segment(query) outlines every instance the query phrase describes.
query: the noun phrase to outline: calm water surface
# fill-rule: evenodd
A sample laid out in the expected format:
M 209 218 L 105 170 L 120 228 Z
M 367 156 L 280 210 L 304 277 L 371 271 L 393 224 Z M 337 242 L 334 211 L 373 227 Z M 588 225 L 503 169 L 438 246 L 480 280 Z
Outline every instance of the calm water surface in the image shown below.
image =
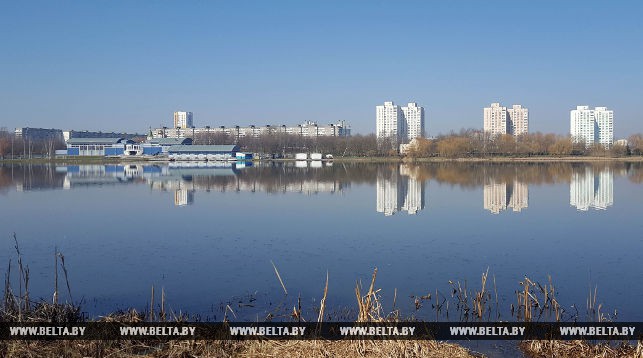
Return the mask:
M 316 163 L 261 164 L 257 165 L 151 164 L 56 166 L 0 166 L 0 265 L 5 276 L 10 258 L 15 265 L 17 258 L 11 233 L 16 232 L 25 263 L 29 265 L 31 296 L 50 300 L 54 291 L 54 248 L 64 253 L 73 301 L 81 301 L 91 317 L 128 307 L 143 309 L 149 305 L 151 287 L 164 290 L 171 309 L 199 315 L 203 319 L 221 320 L 225 304 L 232 306 L 239 320 L 262 319 L 270 312 L 278 314 L 293 307 L 300 295 L 305 314 L 312 318 L 323 290 L 327 271 L 329 276 L 328 306 L 339 312 L 342 307 L 356 308 L 354 288 L 357 279 L 368 285 L 373 268 L 378 267 L 377 283 L 385 305 L 392 307 L 395 289 L 401 314 L 436 319 L 429 301 L 416 310 L 413 297 L 430 294 L 451 299 L 449 280 L 467 282 L 469 289 L 480 289 L 480 275 L 489 268 L 490 278 L 495 277 L 502 320 L 512 320 L 510 306 L 516 303 L 516 293 L 525 275 L 544 284 L 550 274 L 563 308 L 585 319 L 587 293 L 595 288 L 604 313 L 617 313 L 619 321 L 643 320 L 643 287 L 641 254 L 643 250 L 643 166 L 637 163 L 587 164 L 478 164 L 446 163 L 425 165 Z M 286 298 L 270 261 L 277 266 L 289 294 Z M 62 283 L 63 299 L 70 299 Z

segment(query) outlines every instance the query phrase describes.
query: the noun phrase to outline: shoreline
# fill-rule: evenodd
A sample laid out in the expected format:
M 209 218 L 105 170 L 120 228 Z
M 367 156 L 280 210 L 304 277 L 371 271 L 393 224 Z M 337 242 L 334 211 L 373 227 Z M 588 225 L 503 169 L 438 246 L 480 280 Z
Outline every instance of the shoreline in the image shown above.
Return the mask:
M 447 163 L 451 162 L 468 163 L 555 163 L 566 162 L 571 163 L 594 162 L 629 162 L 638 163 L 643 162 L 643 156 L 609 157 L 583 156 L 562 156 L 558 157 L 550 156 L 536 156 L 528 157 L 456 157 L 452 158 L 440 157 L 420 157 L 416 158 L 408 157 L 338 157 L 331 159 L 322 159 L 323 162 L 353 163 L 405 163 L 409 164 L 422 163 Z M 167 163 L 172 162 L 168 159 L 139 157 L 130 159 L 110 157 L 66 157 L 64 158 L 43 158 L 21 159 L 0 159 L 0 164 L 110 164 L 133 163 Z M 291 158 L 284 158 L 282 159 L 270 159 L 254 160 L 251 162 L 266 163 L 272 162 L 281 163 L 302 161 Z M 308 158 L 307 162 L 313 161 Z

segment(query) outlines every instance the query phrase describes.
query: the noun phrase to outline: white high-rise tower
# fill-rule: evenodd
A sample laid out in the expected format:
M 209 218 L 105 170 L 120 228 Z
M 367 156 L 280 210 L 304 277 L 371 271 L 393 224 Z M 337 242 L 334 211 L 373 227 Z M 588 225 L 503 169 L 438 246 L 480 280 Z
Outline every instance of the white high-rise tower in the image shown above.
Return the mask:
M 613 111 L 609 110 L 605 107 L 597 107 L 594 109 L 590 109 L 589 106 L 576 106 L 578 107 L 570 112 L 570 133 L 575 143 L 584 143 L 587 148 L 595 143 L 599 143 L 608 148 L 612 146 L 613 142 Z
M 490 107 L 485 107 L 483 111 L 484 115 L 484 131 L 493 136 L 507 134 L 507 111 L 506 107 L 500 106 L 500 103 L 492 103 Z
M 505 134 L 509 134 L 517 136 L 528 133 L 529 123 L 528 109 L 520 105 L 513 105 L 512 108 L 503 107 L 498 103 L 492 103 L 490 107 L 485 107 L 483 111 L 484 117 L 484 121 L 483 125 L 484 129 L 489 135 L 494 136 Z
M 418 137 L 424 137 L 425 133 L 424 122 L 424 108 L 418 105 L 414 102 L 410 102 L 406 107 L 402 107 L 402 111 L 406 122 L 407 132 L 406 136 L 408 140 L 411 140 Z
M 511 134 L 515 136 L 519 136 L 524 134 L 528 134 L 529 125 L 528 114 L 528 109 L 523 107 L 520 105 L 513 105 L 511 109 L 507 109 L 507 112 L 509 121 L 508 126 Z
M 176 111 L 178 112 L 174 112 L 174 128 L 192 128 L 193 126 L 193 114 L 192 112 L 188 112 Z
M 387 138 L 392 138 L 398 143 L 405 141 L 406 128 L 403 113 L 400 107 L 396 105 L 391 101 L 383 103 L 385 105 L 376 106 L 376 135 L 378 139 Z
M 376 106 L 376 135 L 378 139 L 385 138 L 391 138 L 398 144 L 407 143 L 408 141 L 418 137 L 422 137 L 425 135 L 424 114 L 425 116 L 424 108 L 413 102 L 408 103 L 406 107 L 400 107 L 396 105 L 391 101 L 387 101 L 384 105 Z

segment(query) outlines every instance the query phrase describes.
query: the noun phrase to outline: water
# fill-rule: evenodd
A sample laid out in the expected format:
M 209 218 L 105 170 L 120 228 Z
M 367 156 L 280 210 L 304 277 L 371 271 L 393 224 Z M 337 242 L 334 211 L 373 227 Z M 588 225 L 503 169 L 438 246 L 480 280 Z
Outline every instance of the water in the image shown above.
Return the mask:
M 481 274 L 489 269 L 488 289 L 495 307 L 494 276 L 497 289 L 499 310 L 486 319 L 512 320 L 510 306 L 517 303 L 515 294 L 525 276 L 545 284 L 550 274 L 560 303 L 567 313 L 586 320 L 587 292 L 597 290 L 601 311 L 621 321 L 643 320 L 643 282 L 640 255 L 643 250 L 643 221 L 639 219 L 643 201 L 643 164 L 612 163 L 492 164 L 444 163 L 419 165 L 292 162 L 260 165 L 185 163 L 181 165 L 156 164 L 55 166 L 0 166 L 0 261 L 3 277 L 10 259 L 14 265 L 13 282 L 17 289 L 16 255 L 11 234 L 16 232 L 25 263 L 30 266 L 30 296 L 50 300 L 54 290 L 54 250 L 64 253 L 73 301 L 82 301 L 84 310 L 93 318 L 126 307 L 148 308 L 152 285 L 158 294 L 163 287 L 170 309 L 198 315 L 202 319 L 221 320 L 228 303 L 240 320 L 264 319 L 269 313 L 287 316 L 300 297 L 305 317 L 314 318 L 329 273 L 328 310 L 341 320 L 346 308 L 355 308 L 355 282 L 360 279 L 367 290 L 373 268 L 378 267 L 377 282 L 387 312 L 392 310 L 394 291 L 400 315 L 435 320 L 434 298 L 453 300 L 449 281 L 465 283 L 470 290 L 480 290 Z M 285 298 L 271 262 L 275 264 L 289 293 Z M 412 297 L 430 294 L 431 300 L 421 300 L 417 310 Z M 62 300 L 70 300 L 65 284 L 60 284 Z M 449 320 L 459 318 L 452 303 Z

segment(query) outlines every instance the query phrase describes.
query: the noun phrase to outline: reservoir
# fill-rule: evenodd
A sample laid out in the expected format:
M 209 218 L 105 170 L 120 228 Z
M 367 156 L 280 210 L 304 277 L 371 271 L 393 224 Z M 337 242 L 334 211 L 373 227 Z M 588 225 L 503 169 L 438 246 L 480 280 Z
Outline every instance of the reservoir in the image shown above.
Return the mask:
M 557 299 L 569 319 L 587 320 L 597 315 L 587 308 L 588 297 L 596 295 L 596 306 L 601 303 L 601 313 L 619 321 L 643 321 L 643 288 L 641 256 L 643 249 L 643 167 L 642 163 L 605 162 L 583 163 L 474 163 L 452 162 L 413 164 L 388 163 L 382 164 L 307 161 L 266 163 L 134 163 L 99 165 L 4 165 L 0 167 L 0 273 L 5 277 L 11 261 L 12 281 L 17 288 L 17 255 L 12 234 L 16 234 L 22 257 L 30 272 L 30 298 L 52 301 L 55 277 L 54 251 L 64 254 L 69 290 L 61 266 L 58 271 L 60 299 L 80 303 L 90 318 L 133 307 L 140 311 L 148 309 L 153 285 L 160 303 L 160 291 L 165 293 L 166 308 L 198 319 L 221 321 L 229 305 L 237 320 L 288 319 L 293 307 L 300 305 L 305 319 L 316 319 L 328 274 L 327 312 L 335 319 L 354 319 L 356 282 L 362 281 L 362 293 L 368 289 L 374 268 L 378 269 L 376 284 L 384 314 L 397 310 L 401 316 L 432 320 L 462 320 L 455 307 L 454 287 L 458 284 L 472 292 L 481 290 L 481 277 L 488 269 L 489 320 L 515 320 L 511 312 L 526 276 L 541 285 L 553 283 Z M 435 312 L 436 297 L 438 304 L 449 301 L 451 309 Z

